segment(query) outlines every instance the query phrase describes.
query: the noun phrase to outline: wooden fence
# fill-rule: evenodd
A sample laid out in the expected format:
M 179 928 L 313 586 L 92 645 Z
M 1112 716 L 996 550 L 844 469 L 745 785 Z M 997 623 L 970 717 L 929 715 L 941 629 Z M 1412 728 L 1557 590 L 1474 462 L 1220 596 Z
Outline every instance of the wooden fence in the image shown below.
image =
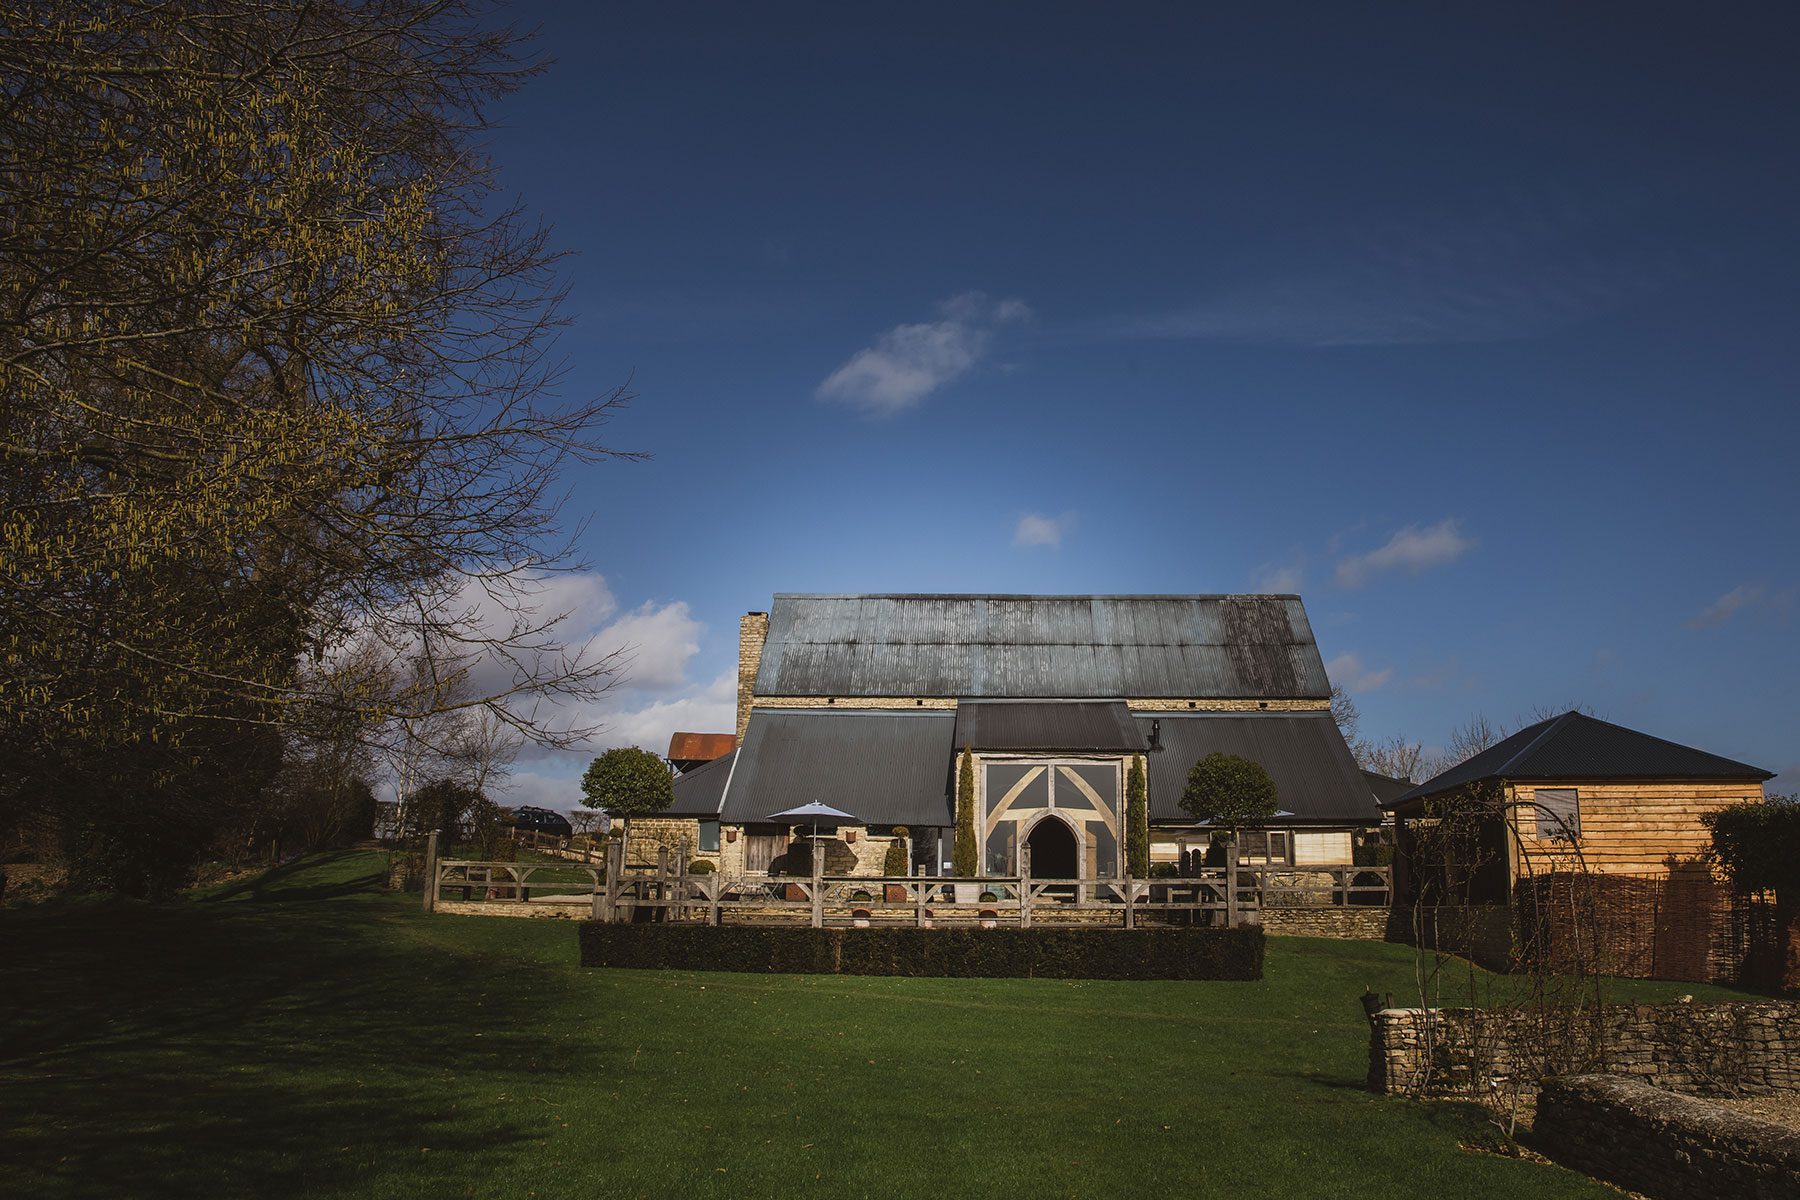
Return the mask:
M 618 922 L 642 920 L 811 924 L 1008 924 L 1029 928 L 1035 922 L 1137 925 L 1140 919 L 1234 925 L 1255 921 L 1263 908 L 1313 908 L 1390 903 L 1392 879 L 1387 868 L 1338 865 L 1298 868 L 1230 863 L 1185 877 L 1139 879 L 1128 876 L 1080 879 L 1036 878 L 1028 872 L 1011 876 L 808 876 L 740 879 L 690 871 L 687 847 L 661 850 L 655 867 L 626 866 L 618 842 L 607 843 L 605 864 L 492 862 L 437 858 L 435 834 L 428 845 L 424 907 L 432 912 L 441 898 L 525 903 L 588 903 L 595 919 Z

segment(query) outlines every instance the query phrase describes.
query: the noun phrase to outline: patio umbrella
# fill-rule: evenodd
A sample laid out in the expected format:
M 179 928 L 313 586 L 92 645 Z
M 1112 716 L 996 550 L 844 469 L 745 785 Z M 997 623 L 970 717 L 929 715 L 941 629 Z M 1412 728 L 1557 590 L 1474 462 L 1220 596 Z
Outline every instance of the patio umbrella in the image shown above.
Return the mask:
M 816 843 L 819 827 L 832 828 L 843 825 L 863 823 L 861 818 L 817 801 L 769 815 L 765 820 L 793 825 L 812 825 L 813 838 Z

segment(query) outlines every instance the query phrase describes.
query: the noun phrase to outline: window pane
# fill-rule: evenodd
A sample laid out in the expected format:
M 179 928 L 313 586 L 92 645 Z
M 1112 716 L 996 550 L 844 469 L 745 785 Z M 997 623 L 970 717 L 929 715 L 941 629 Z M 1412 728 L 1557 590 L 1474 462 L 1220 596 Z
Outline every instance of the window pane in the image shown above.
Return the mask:
M 703 852 L 718 852 L 720 843 L 720 822 L 716 820 L 701 820 L 699 824 L 699 849 Z
M 1540 789 L 1536 789 L 1536 830 L 1539 838 L 1569 840 L 1580 835 L 1578 796 L 1577 789 Z

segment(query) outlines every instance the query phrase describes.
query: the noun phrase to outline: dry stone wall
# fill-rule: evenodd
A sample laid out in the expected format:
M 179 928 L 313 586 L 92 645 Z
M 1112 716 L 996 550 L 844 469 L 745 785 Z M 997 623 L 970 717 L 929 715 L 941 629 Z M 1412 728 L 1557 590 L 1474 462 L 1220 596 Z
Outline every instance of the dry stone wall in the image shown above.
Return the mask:
M 1343 906 L 1311 909 L 1264 906 L 1259 913 L 1260 923 L 1267 934 L 1375 941 L 1404 940 L 1398 936 L 1390 937 L 1390 924 L 1396 919 L 1388 906 Z
M 1721 1106 L 1614 1075 L 1582 1075 L 1548 1081 L 1539 1092 L 1532 1144 L 1557 1162 L 1659 1200 L 1800 1200 L 1800 1131 L 1738 1113 Z
M 1552 1074 L 1603 1071 L 1674 1091 L 1697 1095 L 1759 1095 L 1800 1091 L 1800 1003 L 1785 1000 L 1750 1003 L 1610 1006 L 1583 1014 L 1565 1010 L 1387 1009 L 1371 1016 L 1369 1084 L 1375 1091 L 1442 1096 L 1481 1094 L 1495 1079 L 1507 1079 L 1512 1087 Z

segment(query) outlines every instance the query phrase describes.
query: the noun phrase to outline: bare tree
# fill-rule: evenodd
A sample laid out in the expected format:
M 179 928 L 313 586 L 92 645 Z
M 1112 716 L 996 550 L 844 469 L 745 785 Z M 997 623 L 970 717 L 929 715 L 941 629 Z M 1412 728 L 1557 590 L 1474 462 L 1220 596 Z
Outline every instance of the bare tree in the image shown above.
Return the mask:
M 1361 768 L 1392 778 L 1418 783 L 1425 780 L 1423 747 L 1418 743 L 1408 741 L 1397 734 L 1381 742 L 1362 742 L 1353 747 Z
M 1332 715 L 1345 742 L 1351 746 L 1353 750 L 1360 745 L 1360 711 L 1354 700 L 1342 686 L 1334 684 L 1331 689 L 1330 705 Z

